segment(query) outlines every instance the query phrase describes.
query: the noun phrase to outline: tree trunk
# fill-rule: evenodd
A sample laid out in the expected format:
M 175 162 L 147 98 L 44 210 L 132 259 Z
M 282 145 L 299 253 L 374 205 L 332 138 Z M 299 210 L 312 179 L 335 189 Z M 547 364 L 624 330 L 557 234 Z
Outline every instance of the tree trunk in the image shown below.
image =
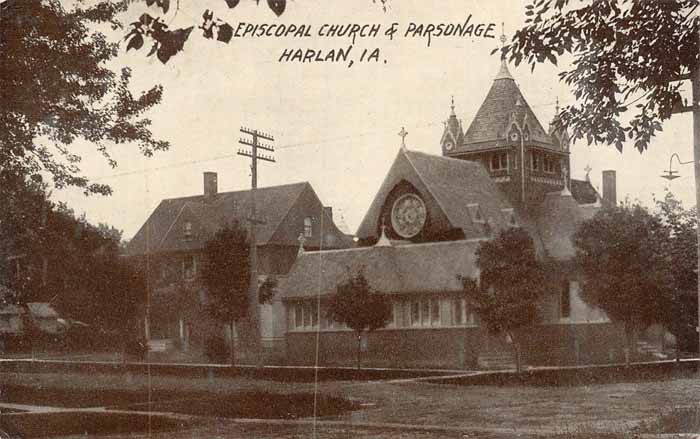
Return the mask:
M 235 349 L 234 328 L 235 322 L 231 320 L 230 325 L 230 336 L 229 357 L 230 364 L 232 367 L 235 363 Z
M 357 369 L 360 370 L 361 368 L 361 331 L 358 331 L 357 340 L 357 356 L 356 361 Z

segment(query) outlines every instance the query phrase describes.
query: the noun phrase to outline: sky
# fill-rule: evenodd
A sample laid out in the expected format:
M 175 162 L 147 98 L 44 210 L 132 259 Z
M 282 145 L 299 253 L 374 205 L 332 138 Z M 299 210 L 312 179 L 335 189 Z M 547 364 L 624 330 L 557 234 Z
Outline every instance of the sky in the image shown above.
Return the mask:
M 438 3 L 415 0 L 390 0 L 387 11 L 372 0 L 293 0 L 281 17 L 276 17 L 262 1 L 244 0 L 234 9 L 228 11 L 223 0 L 190 0 L 163 17 L 172 29 L 202 24 L 201 14 L 206 8 L 235 27 L 240 23 L 309 25 L 311 38 L 233 38 L 229 45 L 204 38 L 196 27 L 181 52 L 164 65 L 154 57 L 147 58 L 148 43 L 139 51 L 122 52 L 113 65 L 132 67 L 134 94 L 155 84 L 164 85 L 164 100 L 149 113 L 155 136 L 171 142 L 171 148 L 148 159 L 139 154 L 135 145 L 120 145 L 112 150 L 119 167 L 112 170 L 90 144 L 75 144 L 76 151 L 83 155 L 82 171 L 97 182 L 111 184 L 113 196 L 85 196 L 79 190 L 53 190 L 53 198 L 67 203 L 93 223 L 104 222 L 123 230 L 125 239 L 131 238 L 162 199 L 202 194 L 202 172 L 218 172 L 219 192 L 250 188 L 250 159 L 236 155 L 242 125 L 273 134 L 276 163 L 260 162 L 258 174 L 259 187 L 309 181 L 324 204 L 334 208 L 334 217 L 354 234 L 401 145 L 400 128 L 407 130 L 406 144 L 409 149 L 440 155 L 439 142 L 453 95 L 457 114 L 467 128 L 487 93 L 498 70 L 499 58 L 489 53 L 500 45 L 501 23 L 507 37 L 524 24 L 525 0 L 443 0 Z M 692 122 L 690 114 L 681 114 L 670 119 L 643 155 L 629 143 L 620 154 L 613 146 L 589 146 L 583 141 L 571 146 L 571 177 L 583 179 L 588 165 L 593 186 L 600 187 L 602 170 L 617 170 L 618 200 L 627 198 L 649 205 L 669 189 L 688 206 L 694 205 L 693 166 L 673 164 L 682 177 L 670 182 L 660 178 L 674 152 L 684 161 L 692 160 Z M 546 127 L 554 115 L 557 98 L 562 106 L 574 102 L 568 87 L 558 81 L 557 74 L 567 63 L 557 67 L 544 63 L 531 72 L 528 65 L 509 68 L 541 124 Z M 403 37 L 409 24 L 461 24 L 471 15 L 470 24 L 495 24 L 495 38 L 473 37 L 433 37 L 430 42 L 424 37 Z M 352 44 L 350 62 L 278 62 L 285 49 L 343 50 Z M 380 24 L 379 36 L 356 39 L 321 37 L 316 35 L 323 24 L 355 24 Z M 146 11 L 155 16 L 161 11 L 136 3 L 125 18 L 126 22 Z M 379 61 L 359 61 L 363 51 L 371 52 L 378 47 Z M 396 22 L 398 33 L 390 40 L 383 32 Z M 113 33 L 110 37 L 119 39 L 124 33 Z

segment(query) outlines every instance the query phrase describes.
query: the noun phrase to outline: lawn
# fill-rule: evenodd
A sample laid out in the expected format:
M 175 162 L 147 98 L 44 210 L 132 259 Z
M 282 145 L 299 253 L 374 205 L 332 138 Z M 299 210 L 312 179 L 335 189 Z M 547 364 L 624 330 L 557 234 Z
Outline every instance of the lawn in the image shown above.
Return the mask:
M 668 413 L 675 407 L 691 407 L 700 401 L 700 379 L 686 378 L 658 381 L 554 387 L 522 386 L 466 386 L 454 384 L 439 384 L 406 380 L 375 382 L 349 382 L 285 383 L 238 377 L 210 379 L 120 374 L 41 373 L 37 374 L 3 373 L 0 377 L 0 386 L 28 386 L 45 391 L 88 391 L 98 393 L 108 391 L 150 392 L 154 395 L 165 392 L 202 392 L 223 400 L 231 395 L 247 392 L 265 392 L 284 395 L 313 394 L 315 390 L 324 398 L 341 398 L 363 405 L 355 412 L 327 414 L 323 420 L 344 423 L 317 425 L 321 437 L 396 437 L 400 431 L 406 437 L 507 437 L 517 434 L 558 435 L 568 431 L 582 433 L 565 437 L 590 437 L 591 432 L 611 432 L 630 431 L 646 420 L 646 426 L 653 425 L 660 414 Z M 164 437 L 311 437 L 312 425 L 244 425 L 220 418 L 181 436 L 170 433 Z M 359 429 L 349 426 L 353 423 L 397 424 L 429 428 L 433 426 L 441 430 Z M 668 418 L 658 425 L 672 425 L 674 421 Z M 271 433 L 259 435 L 253 433 L 269 429 Z M 467 431 L 474 436 L 462 436 Z

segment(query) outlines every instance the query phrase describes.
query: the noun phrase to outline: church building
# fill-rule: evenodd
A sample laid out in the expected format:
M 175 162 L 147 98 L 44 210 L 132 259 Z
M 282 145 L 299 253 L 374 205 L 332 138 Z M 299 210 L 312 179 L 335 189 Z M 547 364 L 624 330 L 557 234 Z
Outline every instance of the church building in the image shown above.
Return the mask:
M 509 227 L 523 227 L 534 240 L 539 258 L 547 262 L 549 273 L 549 292 L 540 305 L 543 322 L 521 334 L 524 364 L 535 365 L 569 365 L 623 360 L 623 330 L 598 310 L 590 308 L 580 299 L 580 279 L 573 267 L 574 248 L 571 239 L 579 222 L 592 217 L 605 203 L 616 205 L 615 171 L 604 171 L 602 198 L 587 180 L 572 180 L 568 134 L 553 124 L 546 130 L 531 109 L 503 60 L 485 99 L 465 132 L 453 105 L 440 140 L 441 156 L 412 151 L 402 146 L 357 231 L 358 247 L 325 251 L 302 251 L 280 286 L 286 311 L 287 358 L 291 364 L 353 365 L 357 334 L 326 317 L 327 298 L 350 276 L 361 270 L 374 290 L 391 298 L 393 314 L 387 327 L 370 333 L 363 343 L 363 364 L 381 367 L 497 368 L 510 366 L 514 360 L 506 339 L 488 334 L 466 302 L 458 276 L 478 277 L 475 252 L 482 241 L 491 239 Z

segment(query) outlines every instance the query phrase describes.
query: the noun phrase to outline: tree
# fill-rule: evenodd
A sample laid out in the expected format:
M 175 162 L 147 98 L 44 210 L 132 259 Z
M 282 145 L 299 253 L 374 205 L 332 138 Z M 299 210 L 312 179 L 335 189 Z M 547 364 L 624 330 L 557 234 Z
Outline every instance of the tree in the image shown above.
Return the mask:
M 694 0 L 641 1 L 628 2 L 615 0 L 584 2 L 573 2 L 569 0 L 534 0 L 527 6 L 525 26 L 516 32 L 511 41 L 501 52 L 517 65 L 524 61 L 534 69 L 537 63 L 548 61 L 555 65 L 562 58 L 573 58 L 573 67 L 560 73 L 560 79 L 573 88 L 577 104 L 566 106 L 560 113 L 558 123 L 571 131 L 572 141 L 584 138 L 590 143 L 614 144 L 621 151 L 626 140 L 631 140 L 640 152 L 646 149 L 655 133 L 662 130 L 662 122 L 670 117 L 674 108 L 680 104 L 679 90 L 682 84 L 672 81 L 690 72 L 700 59 L 698 36 L 700 29 L 700 16 L 691 16 L 699 4 Z M 627 115 L 631 108 L 636 109 L 630 120 Z
M 131 71 L 127 67 L 116 73 L 109 66 L 119 54 L 119 44 L 99 30 L 110 24 L 114 30 L 122 26 L 117 15 L 127 9 L 130 0 L 110 1 L 98 0 L 88 7 L 82 2 L 75 2 L 74 7 L 67 9 L 57 0 L 7 0 L 0 5 L 2 21 L 0 28 L 0 135 L 0 185 L 3 191 L 15 184 L 17 178 L 40 182 L 42 173 L 51 177 L 56 188 L 71 186 L 82 188 L 87 193 L 110 194 L 110 186 L 92 182 L 82 174 L 79 165 L 81 158 L 72 145 L 79 138 L 93 145 L 112 167 L 117 165 L 110 152 L 117 144 L 136 143 L 141 153 L 147 156 L 170 147 L 167 142 L 155 139 L 150 130 L 151 121 L 142 115 L 161 101 L 163 89 L 157 85 L 134 97 L 130 87 Z
M 516 362 L 517 373 L 521 371 L 520 345 L 521 341 L 517 333 L 521 329 L 533 326 L 540 320 L 538 301 L 545 294 L 547 285 L 544 267 L 537 258 L 533 241 L 527 232 L 520 228 L 510 228 L 501 232 L 497 238 L 481 243 L 476 253 L 477 259 L 476 264 L 480 271 L 480 279 L 462 278 L 464 292 L 468 302 L 492 334 L 505 334 L 510 341 Z
M 229 326 L 231 335 L 229 349 L 230 361 L 233 365 L 235 359 L 234 346 L 234 327 L 247 315 L 248 295 L 251 273 L 249 255 L 249 243 L 247 233 L 236 222 L 219 230 L 205 245 L 205 262 L 202 272 L 202 279 L 210 297 L 209 312 L 217 320 Z
M 345 324 L 357 333 L 357 369 L 361 368 L 361 337 L 363 332 L 369 333 L 377 329 L 385 327 L 391 317 L 391 303 L 386 296 L 378 293 L 373 290 L 365 276 L 363 271 L 359 271 L 337 286 L 336 293 L 330 297 L 328 308 L 328 317 L 334 321 Z
M 678 361 L 680 351 L 696 351 L 698 347 L 696 327 L 698 307 L 696 288 L 697 287 L 696 268 L 697 242 L 696 237 L 697 219 L 695 209 L 685 209 L 671 192 L 667 192 L 663 200 L 656 200 L 657 210 L 661 220 L 669 229 L 669 238 L 664 244 L 663 253 L 670 258 L 670 268 L 672 283 L 669 308 L 662 315 L 664 326 L 676 336 L 676 356 Z
M 630 363 L 630 354 L 635 333 L 653 323 L 661 323 L 661 317 L 668 310 L 670 293 L 673 283 L 670 267 L 671 260 L 664 250 L 665 244 L 669 239 L 668 229 L 657 216 L 652 215 L 647 209 L 637 204 L 624 203 L 619 206 L 602 210 L 592 218 L 582 223 L 573 238 L 576 249 L 575 263 L 583 276 L 582 289 L 582 299 L 589 304 L 603 310 L 610 319 L 623 325 L 626 337 L 626 364 Z

